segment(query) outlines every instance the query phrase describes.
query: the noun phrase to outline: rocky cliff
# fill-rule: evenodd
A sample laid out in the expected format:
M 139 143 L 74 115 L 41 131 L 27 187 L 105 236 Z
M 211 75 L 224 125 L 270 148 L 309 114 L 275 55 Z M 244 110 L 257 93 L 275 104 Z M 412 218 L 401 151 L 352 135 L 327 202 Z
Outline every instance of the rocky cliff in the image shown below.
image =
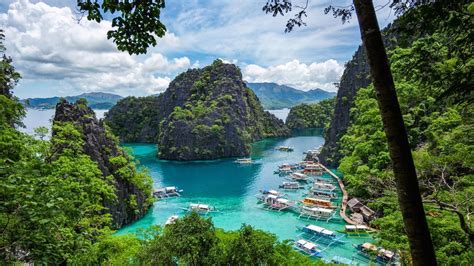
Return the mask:
M 331 120 L 333 114 L 335 102 L 335 98 L 332 98 L 321 101 L 317 103 L 309 104 L 302 104 L 295 106 L 291 108 L 285 123 L 290 129 L 318 128 L 326 128 L 329 124 Z
M 243 82 L 240 70 L 234 64 L 226 64 L 217 59 L 213 64 L 202 69 L 191 69 L 177 76 L 170 84 L 168 89 L 159 96 L 140 98 L 127 98 L 119 102 L 106 116 L 106 121 L 122 141 L 147 142 L 157 143 L 159 147 L 158 158 L 174 160 L 198 160 L 228 157 L 249 156 L 251 143 L 263 138 L 270 137 L 286 136 L 290 133 L 284 123 L 271 114 L 264 111 L 258 99 L 251 89 Z
M 350 122 L 350 109 L 354 101 L 354 98 L 359 88 L 368 86 L 371 82 L 370 75 L 370 71 L 363 46 L 359 46 L 359 47 L 351 60 L 346 63 L 344 71 L 340 81 L 336 101 L 334 112 L 330 126 L 325 135 L 325 143 L 320 155 L 320 160 L 325 164 L 331 167 L 337 166 L 342 156 L 338 151 L 338 141 L 346 131 Z
M 115 188 L 116 200 L 112 202 L 104 202 L 104 206 L 108 208 L 113 220 L 113 224 L 115 228 L 119 228 L 127 224 L 144 216 L 146 212 L 151 205 L 151 178 L 141 173 L 137 172 L 131 159 L 118 145 L 118 140 L 111 133 L 102 121 L 97 120 L 95 114 L 91 108 L 87 107 L 85 100 L 82 99 L 73 104 L 63 100 L 57 104 L 53 124 L 58 125 L 69 123 L 73 125 L 81 134 L 83 142 L 83 153 L 88 155 L 95 162 L 105 178 L 114 184 Z M 53 142 L 54 144 L 55 132 L 53 126 Z M 63 149 L 59 145 L 58 149 Z

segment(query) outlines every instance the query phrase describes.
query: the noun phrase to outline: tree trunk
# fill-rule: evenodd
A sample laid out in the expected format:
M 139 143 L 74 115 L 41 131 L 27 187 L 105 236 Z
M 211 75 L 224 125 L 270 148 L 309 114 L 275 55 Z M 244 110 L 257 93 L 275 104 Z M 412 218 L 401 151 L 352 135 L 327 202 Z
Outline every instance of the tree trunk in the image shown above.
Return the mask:
M 409 143 L 395 89 L 394 83 L 374 8 L 372 0 L 353 0 L 357 15 L 362 39 L 366 52 L 373 82 L 386 136 L 397 188 L 398 199 L 406 231 L 409 241 L 413 265 L 433 265 L 437 264 L 434 250 L 426 219 L 419 188 L 417 177 Z

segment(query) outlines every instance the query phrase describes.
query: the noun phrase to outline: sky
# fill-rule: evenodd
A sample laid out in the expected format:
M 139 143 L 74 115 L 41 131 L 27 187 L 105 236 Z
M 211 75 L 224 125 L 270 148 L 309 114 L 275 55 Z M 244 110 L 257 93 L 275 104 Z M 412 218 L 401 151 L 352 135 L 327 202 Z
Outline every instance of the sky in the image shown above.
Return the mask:
M 13 58 L 13 64 L 23 77 L 13 93 L 20 98 L 66 96 L 97 91 L 114 93 L 124 96 L 132 95 L 139 96 L 154 94 L 164 91 L 176 75 L 190 68 L 204 67 L 217 58 L 229 63 L 233 63 L 241 68 L 244 80 L 251 82 L 273 82 L 287 85 L 303 90 L 319 88 L 330 91 L 337 91 L 334 83 L 338 82 L 344 69 L 344 63 L 350 59 L 361 42 L 356 16 L 348 23 L 342 24 L 340 19 L 323 13 L 323 9 L 330 4 L 342 6 L 347 5 L 350 1 L 309 0 L 307 27 L 296 28 L 290 33 L 284 33 L 286 21 L 294 15 L 272 17 L 261 10 L 267 0 L 181 0 L 167 1 L 166 8 L 162 10 L 161 19 L 168 29 L 165 37 L 158 40 L 157 46 L 152 48 L 144 55 L 130 55 L 125 52 L 119 52 L 112 41 L 106 38 L 106 32 L 112 28 L 109 19 L 98 23 L 85 20 L 77 21 L 76 0 L 0 0 L 0 27 L 5 30 L 7 54 Z M 394 19 L 388 7 L 378 11 L 379 24 L 383 28 Z M 305 0 L 293 0 L 294 4 L 304 4 Z M 376 7 L 385 2 L 376 0 Z

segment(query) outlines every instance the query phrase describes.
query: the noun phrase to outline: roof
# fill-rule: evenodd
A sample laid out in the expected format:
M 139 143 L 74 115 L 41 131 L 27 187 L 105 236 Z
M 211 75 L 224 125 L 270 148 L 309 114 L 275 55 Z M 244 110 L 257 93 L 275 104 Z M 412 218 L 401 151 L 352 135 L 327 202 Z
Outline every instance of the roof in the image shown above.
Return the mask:
M 367 230 L 368 228 L 367 226 L 363 225 L 347 225 L 345 226 L 346 230 Z
M 166 190 L 176 190 L 176 187 L 175 186 L 171 186 L 169 187 L 165 187 Z
M 307 225 L 305 228 L 312 231 L 326 235 L 331 235 L 335 234 L 331 231 L 326 229 L 325 228 L 310 224 L 311 225 Z
M 297 241 L 297 245 L 298 244 L 308 250 L 311 250 L 317 247 L 316 246 L 314 243 L 301 239 Z
M 314 208 L 309 208 L 309 210 L 314 211 L 327 213 L 331 213 L 332 211 L 331 209 L 316 207 L 312 207 Z
M 288 199 L 280 198 L 278 198 L 277 201 L 281 203 L 288 203 Z
M 319 202 L 323 202 L 330 203 L 330 201 L 328 200 L 321 199 L 317 198 L 307 197 L 303 199 L 305 200 L 303 201 L 310 201 Z
M 350 199 L 347 203 L 347 205 L 351 208 L 359 204 L 362 205 L 363 205 L 357 198 L 354 198 Z
M 293 173 L 293 175 L 300 177 L 306 177 L 306 175 L 302 173 Z
M 267 198 L 275 198 L 273 199 L 277 198 L 277 196 L 272 194 L 267 195 Z
M 370 243 L 364 243 L 363 245 L 362 243 L 362 248 L 368 250 L 375 250 L 373 251 L 377 250 L 377 247 L 374 245 Z

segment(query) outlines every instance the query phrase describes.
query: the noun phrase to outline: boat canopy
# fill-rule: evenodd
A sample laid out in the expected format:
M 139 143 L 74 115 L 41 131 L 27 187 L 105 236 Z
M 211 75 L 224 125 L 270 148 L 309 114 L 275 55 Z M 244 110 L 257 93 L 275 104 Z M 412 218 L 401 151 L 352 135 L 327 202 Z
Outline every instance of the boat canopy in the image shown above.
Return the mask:
M 307 176 L 305 174 L 301 173 L 293 173 L 294 176 L 301 178 L 306 178 Z
M 305 227 L 306 229 L 313 232 L 330 236 L 330 235 L 334 235 L 334 232 L 326 229 L 325 228 L 310 224 Z
M 364 225 L 346 225 L 345 228 L 347 231 L 360 230 L 368 230 L 368 227 Z
M 333 211 L 330 209 L 323 208 L 317 207 L 313 207 L 311 208 L 307 208 L 311 211 L 323 213 L 330 213 Z
M 289 202 L 289 200 L 284 198 L 279 198 L 278 197 L 277 202 L 285 204 Z
M 209 205 L 203 204 L 197 204 L 191 203 L 190 206 L 191 208 L 195 208 L 204 210 L 208 210 L 210 209 Z
M 376 251 L 377 249 L 378 248 L 374 245 L 370 243 L 364 243 L 363 242 L 362 247 L 365 250 L 369 250 Z
M 308 250 L 312 250 L 316 248 L 316 245 L 314 243 L 301 239 L 297 241 L 298 245 L 299 245 L 304 248 Z

